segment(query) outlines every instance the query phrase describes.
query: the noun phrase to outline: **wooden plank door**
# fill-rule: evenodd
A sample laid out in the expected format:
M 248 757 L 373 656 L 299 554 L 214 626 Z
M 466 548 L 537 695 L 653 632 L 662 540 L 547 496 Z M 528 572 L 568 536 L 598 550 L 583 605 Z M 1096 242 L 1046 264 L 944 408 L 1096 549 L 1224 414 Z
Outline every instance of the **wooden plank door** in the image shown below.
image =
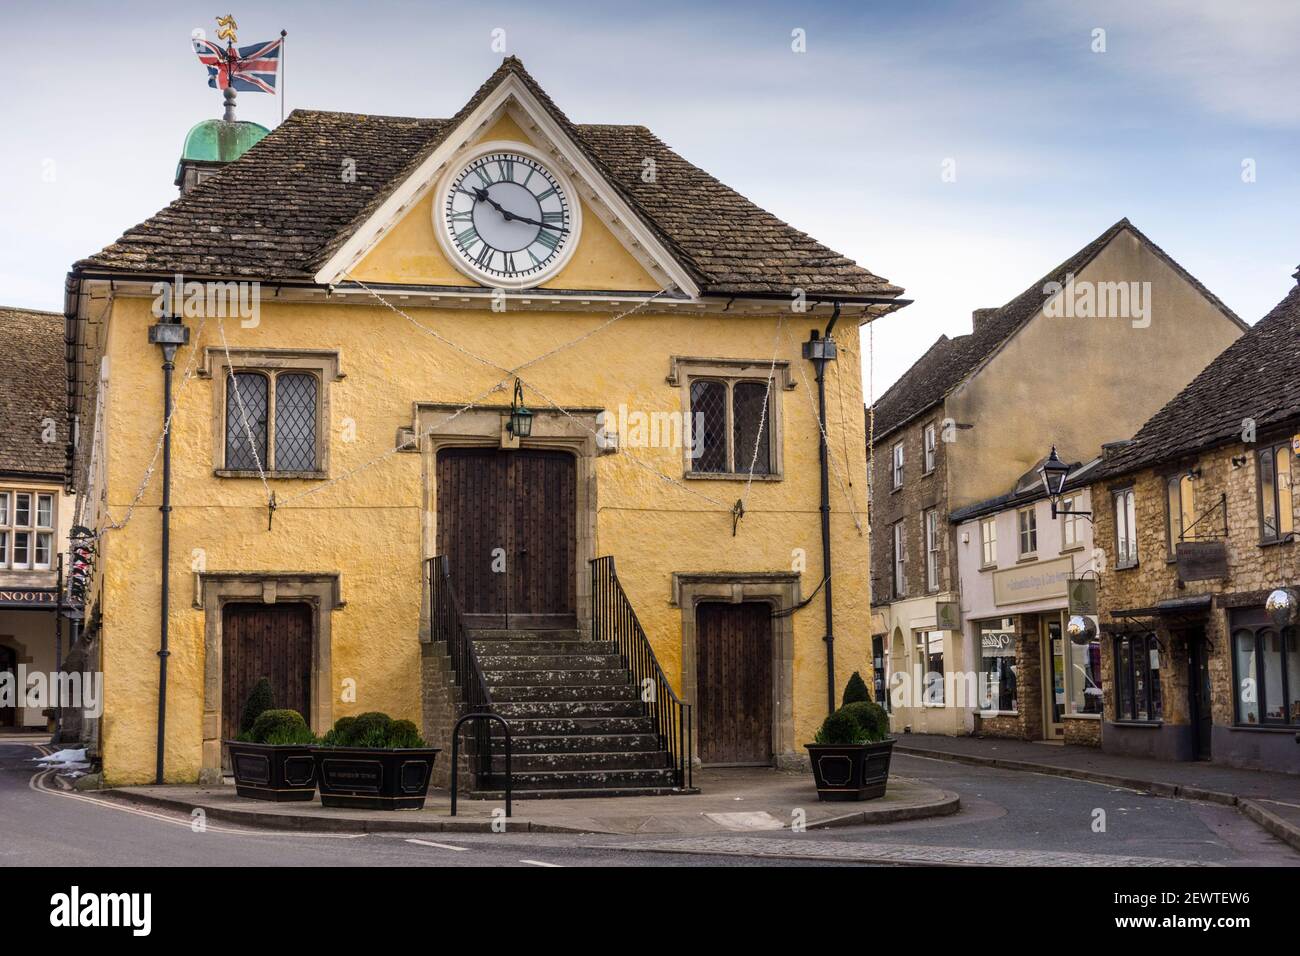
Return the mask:
M 271 604 L 234 603 L 225 605 L 222 622 L 222 733 L 228 740 L 239 733 L 243 710 L 252 688 L 265 676 L 271 683 L 275 709 L 296 709 L 310 724 L 312 617 L 310 605 L 300 603 Z
M 573 456 L 562 452 L 468 448 L 440 450 L 437 465 L 437 551 L 448 556 L 453 586 L 469 627 L 572 627 L 576 625 L 576 468 Z
M 696 628 L 697 654 L 697 686 L 700 758 L 703 763 L 715 765 L 771 764 L 772 756 L 773 680 L 773 643 L 770 607 L 760 603 L 702 603 L 697 607 Z
M 490 448 L 455 448 L 439 450 L 437 461 L 437 552 L 448 556 L 452 585 L 468 625 L 472 627 L 503 627 L 508 604 L 509 508 L 510 493 L 508 464 L 499 450 Z
M 523 451 L 506 454 L 510 467 L 510 487 L 513 500 L 513 513 L 510 531 L 513 560 L 510 578 L 509 612 L 511 625 L 521 627 L 576 627 L 576 503 L 575 464 L 573 456 L 562 452 Z

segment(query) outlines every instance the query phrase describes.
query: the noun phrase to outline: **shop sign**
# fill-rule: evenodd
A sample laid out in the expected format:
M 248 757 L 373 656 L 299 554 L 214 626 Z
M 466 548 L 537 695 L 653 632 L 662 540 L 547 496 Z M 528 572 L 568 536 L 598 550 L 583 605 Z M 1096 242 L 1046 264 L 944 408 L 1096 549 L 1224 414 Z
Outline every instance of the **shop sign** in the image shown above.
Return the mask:
M 54 609 L 57 603 L 57 588 L 6 588 L 0 587 L 0 608 L 27 608 Z
M 942 630 L 961 630 L 960 606 L 958 601 L 936 601 L 936 628 Z
M 1227 578 L 1227 565 L 1226 544 L 1223 540 L 1214 541 L 1178 542 L 1176 546 L 1176 559 L 1179 577 L 1183 582 Z
M 1073 572 L 1073 562 L 1069 557 L 993 571 L 994 601 L 998 606 L 1065 597 L 1067 593 L 1067 584 Z
M 1098 615 L 1097 590 L 1097 580 L 1093 578 L 1070 578 L 1067 583 L 1068 605 L 1068 615 L 1073 616 L 1078 615 L 1093 616 Z

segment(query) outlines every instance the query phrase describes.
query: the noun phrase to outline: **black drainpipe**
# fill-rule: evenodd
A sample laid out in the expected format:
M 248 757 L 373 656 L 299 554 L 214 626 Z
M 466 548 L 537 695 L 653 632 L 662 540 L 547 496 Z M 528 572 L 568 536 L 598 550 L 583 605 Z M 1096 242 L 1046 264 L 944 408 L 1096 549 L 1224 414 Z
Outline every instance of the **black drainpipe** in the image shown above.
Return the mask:
M 834 359 L 827 342 L 840 315 L 840 304 L 836 302 L 826 330 L 820 334 L 823 358 L 814 357 L 811 346 L 820 338 L 816 330 L 812 331 L 809 344 L 805 346 L 805 356 L 810 358 L 815 366 L 819 405 L 819 426 L 820 504 L 823 569 L 823 596 L 826 633 L 824 637 L 827 654 L 827 679 L 828 713 L 835 710 L 836 692 L 834 649 L 832 582 L 828 445 L 826 419 L 825 366 Z
M 161 517 L 161 563 L 160 614 L 159 679 L 156 752 L 156 784 L 164 783 L 165 733 L 167 686 L 167 668 L 169 653 L 169 585 L 171 486 L 171 439 L 170 422 L 172 414 L 172 380 L 177 349 L 188 341 L 189 329 L 173 318 L 169 309 L 169 314 L 149 329 L 149 341 L 162 347 L 164 360 L 162 365 L 164 390 L 163 425 L 163 457 Z M 181 289 L 173 287 L 173 307 L 179 300 Z

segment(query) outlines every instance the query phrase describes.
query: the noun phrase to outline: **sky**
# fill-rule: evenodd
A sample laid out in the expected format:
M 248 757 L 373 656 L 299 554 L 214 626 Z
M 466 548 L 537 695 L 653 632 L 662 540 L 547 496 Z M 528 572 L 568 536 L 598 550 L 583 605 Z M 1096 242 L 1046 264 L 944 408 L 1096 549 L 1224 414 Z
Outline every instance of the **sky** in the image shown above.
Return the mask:
M 508 53 L 515 54 L 574 122 L 645 124 L 681 155 L 780 217 L 898 285 L 915 304 L 874 324 L 869 385 L 877 396 L 940 336 L 968 333 L 972 309 L 1003 304 L 1123 216 L 1129 219 L 1251 323 L 1285 295 L 1300 259 L 1300 57 L 1300 4 L 1290 0 L 1037 0 L 761 3 L 397 2 L 259 2 L 216 9 L 211 2 L 8 2 L 4 7 L 11 40 L 0 65 L 0 304 L 61 310 L 64 277 L 73 262 L 98 250 L 175 198 L 174 169 L 188 127 L 221 114 L 221 100 L 188 46 L 195 27 L 215 35 L 214 14 L 234 12 L 242 45 L 286 31 L 284 106 L 398 115 L 450 117 Z M 279 97 L 241 93 L 238 116 L 273 127 L 281 115 Z

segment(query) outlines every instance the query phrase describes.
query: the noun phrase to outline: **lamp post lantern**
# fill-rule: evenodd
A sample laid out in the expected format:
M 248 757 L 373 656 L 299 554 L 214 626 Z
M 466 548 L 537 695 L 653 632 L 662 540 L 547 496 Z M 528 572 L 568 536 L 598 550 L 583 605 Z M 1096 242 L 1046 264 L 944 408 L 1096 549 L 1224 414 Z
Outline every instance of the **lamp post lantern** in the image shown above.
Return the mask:
M 1070 465 L 1060 459 L 1055 445 L 1053 445 L 1048 456 L 1038 470 L 1045 491 L 1051 506 L 1051 515 L 1054 520 L 1062 513 L 1086 517 L 1092 521 L 1092 512 L 1067 508 L 1063 513 L 1058 507 L 1066 479 L 1070 471 Z

